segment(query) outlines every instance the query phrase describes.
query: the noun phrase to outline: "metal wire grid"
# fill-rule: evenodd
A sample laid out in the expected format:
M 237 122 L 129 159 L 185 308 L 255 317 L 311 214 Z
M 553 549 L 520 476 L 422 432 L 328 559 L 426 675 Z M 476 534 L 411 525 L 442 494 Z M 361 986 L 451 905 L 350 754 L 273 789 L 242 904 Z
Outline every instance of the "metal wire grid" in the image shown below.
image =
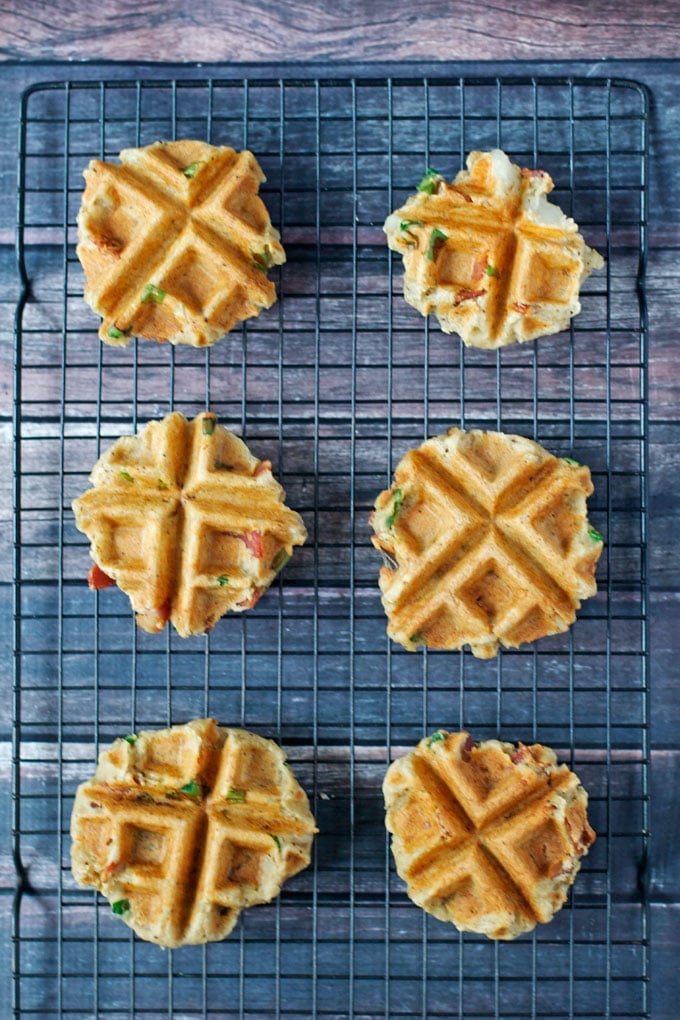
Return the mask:
M 14 916 L 14 1008 L 16 1017 L 561 1017 L 647 1017 L 648 932 L 644 885 L 647 840 L 646 333 L 643 290 L 647 141 L 646 96 L 635 83 L 606 80 L 393 79 L 162 81 L 59 83 L 29 89 L 22 104 L 19 176 L 19 266 L 25 288 L 17 313 L 14 820 L 18 882 Z M 591 518 L 606 537 L 597 597 L 586 604 L 570 633 L 485 663 L 465 654 L 405 652 L 387 641 L 366 523 L 371 504 L 405 449 L 454 424 L 518 431 L 591 465 L 595 484 Z M 225 943 L 165 953 L 132 937 L 100 899 L 75 887 L 68 866 L 68 827 L 74 786 L 91 772 L 99 747 L 123 732 L 184 721 L 206 713 L 279 739 L 310 795 L 320 831 L 311 868 L 289 883 L 276 903 L 249 911 Z M 272 463 L 311 537 L 254 612 L 223 620 L 208 638 L 149 637 L 135 629 L 127 601 L 116 589 L 92 595 L 83 580 L 90 561 L 69 509 L 96 458 L 112 439 L 175 407 L 190 416 L 207 405 Z M 121 352 L 98 344 L 94 318 L 82 301 L 82 275 L 74 252 L 75 220 L 86 162 L 164 137 L 192 137 L 254 149 L 268 176 L 263 194 L 289 256 L 277 279 L 279 304 L 205 353 L 138 343 Z M 459 934 L 410 905 L 390 861 L 379 786 L 390 759 L 438 726 L 469 727 L 475 736 L 550 742 L 577 769 L 590 793 L 592 821 L 600 836 L 585 862 L 569 904 L 549 926 L 507 945 Z M 385 248 L 381 227 L 385 214 L 404 199 L 429 164 L 452 177 L 470 149 L 503 146 L 517 163 L 542 166 L 554 175 L 557 199 L 608 261 L 584 286 L 583 309 L 568 333 L 496 354 L 467 350 L 409 309 L 401 295 L 401 268 Z

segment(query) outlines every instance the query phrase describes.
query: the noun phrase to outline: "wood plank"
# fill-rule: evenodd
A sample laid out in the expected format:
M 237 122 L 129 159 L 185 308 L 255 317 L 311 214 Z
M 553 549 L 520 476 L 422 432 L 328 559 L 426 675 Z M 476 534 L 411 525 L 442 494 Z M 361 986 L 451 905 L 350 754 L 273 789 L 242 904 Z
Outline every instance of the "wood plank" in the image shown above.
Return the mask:
M 255 6 L 240 3 L 168 4 L 162 0 L 149 0 L 138 8 L 123 0 L 116 0 L 101 7 L 81 1 L 52 3 L 45 0 L 27 5 L 15 1 L 5 8 L 0 36 L 0 58 L 149 60 L 232 60 L 236 53 L 238 61 L 387 60 L 589 59 L 596 39 L 597 58 L 676 57 L 680 49 L 680 9 L 674 0 L 638 3 L 607 0 L 594 5 L 584 0 L 557 0 L 528 14 L 524 0 L 507 0 L 502 4 L 480 4 L 474 0 L 421 0 L 416 9 L 409 0 L 380 0 L 369 5 L 359 0 L 346 0 L 333 4 L 295 0 L 268 0 Z
M 651 986 L 654 1020 L 677 1020 L 677 1004 L 680 999 L 680 969 L 677 965 L 678 953 L 678 931 L 680 931 L 680 904 L 655 904 L 651 910 L 651 942 L 654 948 L 651 958 Z

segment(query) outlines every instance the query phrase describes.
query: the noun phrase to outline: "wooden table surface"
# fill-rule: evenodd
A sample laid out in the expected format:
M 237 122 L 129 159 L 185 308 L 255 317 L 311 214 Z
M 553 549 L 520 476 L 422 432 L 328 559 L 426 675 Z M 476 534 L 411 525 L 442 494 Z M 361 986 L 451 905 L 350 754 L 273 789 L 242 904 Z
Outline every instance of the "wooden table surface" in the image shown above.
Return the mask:
M 654 788 L 658 793 L 654 816 L 662 826 L 675 817 L 673 792 L 680 776 L 680 756 L 677 752 L 678 613 L 680 608 L 680 474 L 677 361 L 680 338 L 680 243 L 680 182 L 675 139 L 680 136 L 680 107 L 676 86 L 680 63 L 661 63 L 680 57 L 680 4 L 677 0 L 546 2 L 531 5 L 515 0 L 496 3 L 383 0 L 374 3 L 343 0 L 333 2 L 202 3 L 121 0 L 97 5 L 76 0 L 26 2 L 0 1 L 0 79 L 6 98 L 0 106 L 0 130 L 10 154 L 0 168 L 0 276 L 10 282 L 0 296 L 0 476 L 9 481 L 11 458 L 12 323 L 18 288 L 12 284 L 15 176 L 16 100 L 19 90 L 32 81 L 66 77 L 70 69 L 31 62 L 76 61 L 324 62 L 328 66 L 347 61 L 355 69 L 392 61 L 475 61 L 458 71 L 485 73 L 485 61 L 531 61 L 546 74 L 552 61 L 579 60 L 579 74 L 622 73 L 646 82 L 652 90 L 652 164 L 658 208 L 652 210 L 648 280 L 650 331 L 650 616 L 652 621 Z M 676 840 L 670 840 L 670 851 L 661 855 L 654 883 L 653 935 L 659 969 L 669 984 L 667 1002 L 680 1001 L 678 970 L 671 964 L 677 951 L 679 880 Z M 11 672 L 11 566 L 9 554 L 12 508 L 9 486 L 4 484 L 0 506 L 0 699 L 8 707 Z M 0 924 L 9 917 L 14 874 L 4 838 L 9 829 L 9 797 L 1 797 L 0 820 Z M 0 784 L 8 791 L 10 718 L 7 710 L 0 710 Z M 9 962 L 9 942 L 1 940 L 0 973 Z M 657 1019 L 675 1017 L 671 1007 Z M 87 68 L 72 68 L 75 74 L 87 76 Z
M 186 0 L 116 0 L 98 5 L 77 0 L 6 0 L 0 7 L 0 57 L 6 59 L 210 61 L 323 61 L 512 60 L 673 58 L 680 55 L 680 5 L 674 0 L 545 0 L 528 4 L 522 0 L 482 3 L 475 0 L 421 0 L 415 4 L 412 0 L 337 0 L 331 4 L 322 0 L 268 0 L 258 3 L 217 2 L 191 3 Z

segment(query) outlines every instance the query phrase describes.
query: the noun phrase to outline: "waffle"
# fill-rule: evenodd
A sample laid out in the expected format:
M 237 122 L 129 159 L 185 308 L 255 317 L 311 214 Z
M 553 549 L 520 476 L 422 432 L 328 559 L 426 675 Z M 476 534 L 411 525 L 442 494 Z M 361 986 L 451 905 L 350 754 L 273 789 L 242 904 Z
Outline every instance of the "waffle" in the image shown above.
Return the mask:
M 435 314 L 444 333 L 458 333 L 466 345 L 491 349 L 552 334 L 567 328 L 572 317 L 580 311 L 579 290 L 587 275 L 604 264 L 600 255 L 586 245 L 575 222 L 544 197 L 554 188 L 551 176 L 542 170 L 519 169 L 500 149 L 489 152 L 472 152 L 467 159 L 468 171 L 461 171 L 450 185 L 441 174 L 429 170 L 416 193 L 387 218 L 384 227 L 389 247 L 403 255 L 405 300 L 424 315 Z
M 237 612 L 252 608 L 297 547 L 306 540 L 306 531 L 299 515 L 284 505 L 285 492 L 271 474 L 271 463 L 256 459 L 240 439 L 216 422 L 216 416 L 205 412 L 191 422 L 174 412 L 162 420 L 148 424 L 138 435 L 120 438 L 97 462 L 90 477 L 93 487 L 73 502 L 77 527 L 88 536 L 95 565 L 89 577 L 91 587 L 100 588 L 114 582 L 129 596 L 140 627 L 149 632 L 161 631 L 169 618 L 180 636 L 206 633 L 229 609 Z
M 379 576 L 383 605 L 389 618 L 388 635 L 411 651 L 422 645 L 434 648 L 459 649 L 468 644 L 476 657 L 489 658 L 496 655 L 500 644 L 509 649 L 568 629 L 582 600 L 596 593 L 595 568 L 603 546 L 602 536 L 588 524 L 585 498 L 593 492 L 589 469 L 570 458 L 558 459 L 530 439 L 496 432 L 462 431 L 453 427 L 447 434 L 427 440 L 420 448 L 409 451 L 398 465 L 393 486 L 379 494 L 370 521 L 374 531 L 372 542 L 383 553 L 385 564 Z
M 267 268 L 285 262 L 285 253 L 257 189 L 265 177 L 253 153 L 183 139 L 120 152 L 121 166 L 93 159 L 84 173 L 86 185 L 78 218 L 78 255 L 85 273 L 85 300 L 102 319 L 99 335 L 108 345 L 125 346 L 133 335 L 199 347 L 211 345 L 241 321 L 257 315 L 276 301 L 275 285 L 266 276 Z
M 399 876 L 407 883 L 408 896 L 424 910 L 462 930 L 484 934 L 493 939 L 511 939 L 534 928 L 537 922 L 549 922 L 562 905 L 580 867 L 580 860 L 596 837 L 587 820 L 587 793 L 566 765 L 557 765 L 554 751 L 540 745 L 514 745 L 493 740 L 477 743 L 465 732 L 450 734 L 440 729 L 390 766 L 383 784 L 386 808 L 386 826 L 392 834 L 392 850 Z
M 113 910 L 142 938 L 168 948 L 224 939 L 234 927 L 241 909 L 276 898 L 284 881 L 309 865 L 315 825 L 305 794 L 287 764 L 283 751 L 276 743 L 241 729 L 218 728 L 214 719 L 199 719 L 180 726 L 119 738 L 100 756 L 94 778 L 80 785 L 76 793 L 71 822 L 73 876 L 80 885 L 95 887 L 109 899 Z

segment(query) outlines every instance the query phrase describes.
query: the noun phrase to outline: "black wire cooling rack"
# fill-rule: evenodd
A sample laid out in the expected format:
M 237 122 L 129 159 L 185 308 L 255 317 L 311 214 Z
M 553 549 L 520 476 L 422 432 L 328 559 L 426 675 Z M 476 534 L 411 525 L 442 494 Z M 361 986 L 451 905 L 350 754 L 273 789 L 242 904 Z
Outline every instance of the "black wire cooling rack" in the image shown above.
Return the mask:
M 646 346 L 644 291 L 647 118 L 645 91 L 633 82 L 595 79 L 456 79 L 434 78 L 84 82 L 37 85 L 24 95 L 21 111 L 18 256 L 24 291 L 17 313 L 16 362 L 14 821 L 18 884 L 14 914 L 14 1011 L 21 1018 L 416 1017 L 648 1017 L 649 941 L 644 869 L 647 843 Z M 453 425 L 518 432 L 591 466 L 595 485 L 590 518 L 605 537 L 597 597 L 587 602 L 570 632 L 485 662 L 464 653 L 407 653 L 387 640 L 366 518 L 404 450 Z M 115 736 L 208 714 L 279 740 L 310 796 L 320 830 L 311 867 L 288 883 L 277 902 L 249 910 L 226 942 L 166 952 L 135 938 L 100 897 L 76 887 L 69 870 L 69 819 L 75 785 L 91 773 L 99 749 Z M 190 416 L 207 406 L 273 465 L 311 536 L 254 611 L 225 618 L 207 638 L 152 637 L 136 630 L 127 599 L 114 589 L 95 595 L 86 588 L 89 552 L 69 510 L 97 456 L 113 439 L 176 407 Z M 194 137 L 254 150 L 269 178 L 262 191 L 289 258 L 276 277 L 279 303 L 205 352 L 138 342 L 121 351 L 100 345 L 73 246 L 84 168 L 92 157 L 114 159 L 121 149 L 171 137 Z M 548 742 L 576 769 L 590 793 L 591 819 L 598 834 L 567 905 L 552 923 L 509 944 L 461 934 L 411 905 L 391 864 L 380 792 L 388 761 L 439 726 L 469 728 L 475 737 Z M 381 222 L 412 191 L 427 165 L 453 177 L 470 149 L 502 146 L 516 163 L 548 169 L 555 181 L 555 197 L 607 261 L 583 286 L 583 309 L 567 333 L 497 352 L 467 350 L 404 304 L 400 263 L 385 246 Z

